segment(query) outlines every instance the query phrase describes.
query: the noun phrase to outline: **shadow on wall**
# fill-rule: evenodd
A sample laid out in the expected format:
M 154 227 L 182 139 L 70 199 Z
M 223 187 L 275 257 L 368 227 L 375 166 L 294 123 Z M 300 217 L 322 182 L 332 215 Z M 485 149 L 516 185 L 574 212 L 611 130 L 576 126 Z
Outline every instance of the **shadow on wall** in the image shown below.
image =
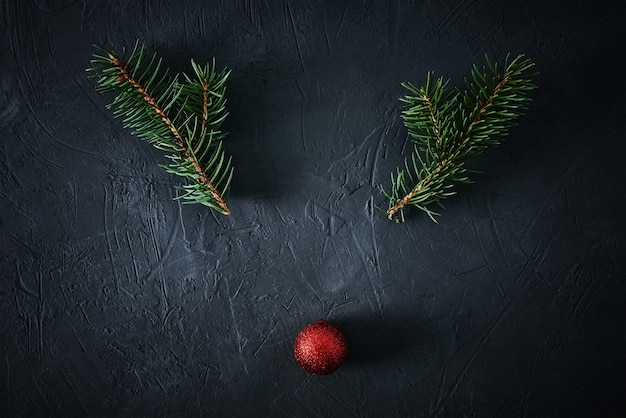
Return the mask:
M 408 313 L 406 317 L 390 317 L 380 318 L 372 316 L 360 316 L 333 321 L 336 326 L 344 333 L 348 341 L 348 356 L 345 364 L 359 366 L 384 362 L 401 357 L 403 353 L 414 353 L 414 349 L 424 343 L 426 336 L 423 326 L 418 323 L 419 315 Z

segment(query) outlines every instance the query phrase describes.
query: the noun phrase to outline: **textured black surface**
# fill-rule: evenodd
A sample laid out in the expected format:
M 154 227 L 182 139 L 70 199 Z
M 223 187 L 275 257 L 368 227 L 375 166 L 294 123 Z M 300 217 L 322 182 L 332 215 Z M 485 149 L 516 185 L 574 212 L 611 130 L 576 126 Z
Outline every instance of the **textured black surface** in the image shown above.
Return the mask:
M 624 159 L 625 73 L 623 2 L 469 1 L 382 2 L 226 1 L 5 1 L 0 2 L 0 237 L 0 416 L 373 416 L 531 417 L 624 416 L 626 330 Z M 398 226 L 372 207 L 387 204 L 378 189 L 407 152 L 407 137 L 399 117 L 402 80 L 421 84 L 428 69 L 452 78 L 456 86 L 485 52 L 500 59 L 508 52 L 529 54 L 540 72 L 530 109 L 502 146 L 488 151 L 469 165 L 484 171 L 450 200 L 438 226 L 417 211 Z M 227 149 L 236 167 L 228 217 L 173 201 L 179 180 L 160 169 L 161 153 L 129 134 L 104 106 L 112 99 L 98 95 L 85 75 L 94 43 L 119 50 L 140 38 L 176 71 L 190 71 L 190 57 L 231 68 Z M 297 366 L 291 348 L 300 327 L 321 317 L 335 323 L 347 334 L 351 349 L 347 364 L 329 377 L 312 377 Z

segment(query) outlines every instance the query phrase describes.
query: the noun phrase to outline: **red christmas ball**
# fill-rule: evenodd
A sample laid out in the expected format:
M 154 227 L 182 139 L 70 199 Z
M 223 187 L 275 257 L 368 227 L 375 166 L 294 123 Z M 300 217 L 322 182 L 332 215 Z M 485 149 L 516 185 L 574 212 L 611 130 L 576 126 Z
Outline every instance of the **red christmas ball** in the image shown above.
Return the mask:
M 294 353 L 296 360 L 300 366 L 310 373 L 316 375 L 325 375 L 333 372 L 339 368 L 343 363 L 347 355 L 347 340 L 341 331 L 331 324 L 324 320 L 319 320 L 304 327 L 296 337 L 294 345 Z

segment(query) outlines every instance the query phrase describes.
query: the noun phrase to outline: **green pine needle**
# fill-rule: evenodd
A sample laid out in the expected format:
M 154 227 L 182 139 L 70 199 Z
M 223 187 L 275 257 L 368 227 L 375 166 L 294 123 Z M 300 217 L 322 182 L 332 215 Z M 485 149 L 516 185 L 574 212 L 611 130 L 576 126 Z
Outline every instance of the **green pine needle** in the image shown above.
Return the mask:
M 528 105 L 530 99 L 526 94 L 536 87 L 531 83 L 529 70 L 534 66 L 533 62 L 521 55 L 511 61 L 508 54 L 503 67 L 491 63 L 486 56 L 486 67 L 473 66 L 470 80 L 466 80 L 466 91 L 447 91 L 449 81 L 434 77 L 434 73 L 428 73 L 425 87 L 418 88 L 408 82 L 402 84 L 411 93 L 400 100 L 407 105 L 401 115 L 414 144 L 413 153 L 404 168 L 391 175 L 391 188 L 389 192 L 381 187 L 382 192 L 389 200 L 389 207 L 386 212 L 390 220 L 404 221 L 403 209 L 407 206 L 414 206 L 422 210 L 435 222 L 438 214 L 432 209 L 433 203 L 443 209 L 442 200 L 456 193 L 452 189 L 454 182 L 470 183 L 467 175 L 469 170 L 464 167 L 464 161 L 479 154 L 487 148 L 498 144 Z
M 162 70 L 162 60 L 155 55 L 148 56 L 145 48 L 137 42 L 129 55 L 125 49 L 119 55 L 99 47 L 103 54 L 94 54 L 92 60 L 91 77 L 97 80 L 98 90 L 103 93 L 114 92 L 119 95 L 107 106 L 114 110 L 114 117 L 123 117 L 124 126 L 131 129 L 133 134 L 151 143 L 157 148 L 165 152 L 171 163 L 163 166 L 166 171 L 186 178 L 188 183 L 181 187 L 184 193 L 180 197 L 191 203 L 200 203 L 227 215 L 231 212 L 226 202 L 229 193 L 233 170 L 230 159 L 226 157 L 221 145 L 225 134 L 219 129 L 228 114 L 225 108 L 225 88 L 230 71 L 215 72 L 215 63 L 200 66 L 191 60 L 194 77 L 183 76 L 184 80 L 180 82 L 178 76 L 170 76 L 168 70 Z

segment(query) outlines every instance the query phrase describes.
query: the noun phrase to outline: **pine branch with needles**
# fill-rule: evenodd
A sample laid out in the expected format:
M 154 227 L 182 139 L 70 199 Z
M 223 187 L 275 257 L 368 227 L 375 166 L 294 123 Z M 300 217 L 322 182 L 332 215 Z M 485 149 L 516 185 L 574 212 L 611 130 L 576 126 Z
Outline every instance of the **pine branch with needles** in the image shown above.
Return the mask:
M 228 113 L 225 107 L 225 92 L 229 71 L 215 72 L 215 62 L 201 66 L 191 60 L 194 76 L 183 75 L 182 81 L 178 75 L 171 76 L 168 69 L 162 69 L 162 60 L 154 54 L 149 56 L 145 48 L 137 42 L 130 54 L 124 49 L 121 54 L 101 48 L 99 54 L 94 54 L 91 61 L 92 65 L 88 70 L 97 83 L 97 90 L 103 93 L 115 92 L 119 95 L 107 106 L 114 110 L 114 117 L 123 117 L 124 126 L 131 129 L 133 134 L 165 152 L 170 162 L 162 167 L 169 172 L 184 177 L 187 183 L 180 187 L 183 193 L 180 197 L 188 203 L 200 203 L 227 215 L 231 212 L 227 203 L 233 171 L 231 159 L 226 157 L 222 147 L 222 140 L 226 134 L 219 130 Z
M 535 63 L 521 55 L 512 60 L 508 54 L 502 67 L 486 58 L 486 66 L 480 67 L 474 65 L 471 71 L 471 79 L 465 81 L 466 91 L 448 90 L 449 80 L 435 77 L 433 73 L 428 73 L 425 86 L 419 88 L 410 83 L 402 84 L 411 93 L 400 100 L 405 103 L 402 118 L 413 143 L 413 152 L 402 168 L 398 168 L 395 174 L 391 174 L 391 188 L 387 191 L 381 187 L 382 192 L 390 200 L 386 214 L 390 220 L 404 221 L 404 208 L 411 205 L 423 211 L 436 223 L 435 216 L 440 215 L 431 206 L 436 205 L 443 208 L 441 201 L 455 194 L 454 183 L 469 183 L 468 169 L 464 167 L 464 161 L 481 153 L 488 147 L 497 145 L 507 134 L 509 128 L 515 125 L 515 121 L 526 109 L 530 100 L 527 93 L 535 88 L 530 79 L 534 74 L 529 72 Z

